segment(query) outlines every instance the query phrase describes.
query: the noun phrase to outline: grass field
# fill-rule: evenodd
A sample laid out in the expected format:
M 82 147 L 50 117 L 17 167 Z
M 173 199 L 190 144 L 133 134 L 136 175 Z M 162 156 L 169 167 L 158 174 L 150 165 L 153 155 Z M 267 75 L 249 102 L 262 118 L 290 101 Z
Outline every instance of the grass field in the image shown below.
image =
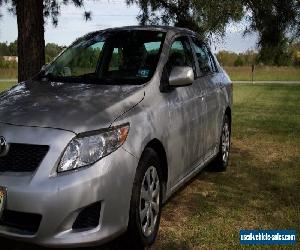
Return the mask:
M 280 67 L 260 66 L 256 66 L 254 73 L 254 80 L 257 81 L 300 81 L 300 67 Z M 251 81 L 252 79 L 252 71 L 251 67 L 224 67 L 225 69 L 228 73 L 233 81 Z
M 0 68 L 0 79 L 16 79 L 17 77 L 17 69 L 13 69 L 13 68 L 10 69 Z
M 241 249 L 239 242 L 239 229 L 296 229 L 299 236 L 300 228 L 300 107 L 300 85 L 235 85 L 234 90 L 233 133 L 231 159 L 228 171 L 224 173 L 218 173 L 207 170 L 203 171 L 184 188 L 179 191 L 164 207 L 159 235 L 153 250 L 198 249 Z M 7 250 L 36 250 L 40 248 L 1 239 L 0 246 L 5 245 Z M 284 248 L 279 246 L 256 246 L 256 249 L 279 249 Z M 254 249 L 254 247 L 245 246 L 244 249 Z M 285 247 L 290 250 L 297 247 Z M 298 248 L 300 246 L 298 235 Z
M 277 67 L 261 66 L 257 66 L 255 70 L 254 80 L 259 81 L 300 81 L 300 67 Z M 224 67 L 230 76 L 233 81 L 252 81 L 252 76 L 251 67 Z M 0 69 L 0 79 L 17 79 L 17 73 L 16 69 Z
M 10 82 L 7 83 L 6 81 L 5 83 L 3 82 L 4 83 L 0 82 L 0 92 L 4 90 L 8 89 L 14 85 L 16 83 Z
M 159 238 L 154 249 L 240 249 L 238 237 L 240 229 L 296 229 L 300 233 L 300 102 L 300 85 L 290 86 L 282 85 L 278 86 L 266 85 L 251 86 L 247 85 L 237 85 L 234 89 L 233 134 L 231 159 L 229 168 L 226 173 L 218 173 L 203 171 L 187 186 L 176 195 L 164 208 Z M 279 246 L 270 246 L 269 249 L 279 249 Z

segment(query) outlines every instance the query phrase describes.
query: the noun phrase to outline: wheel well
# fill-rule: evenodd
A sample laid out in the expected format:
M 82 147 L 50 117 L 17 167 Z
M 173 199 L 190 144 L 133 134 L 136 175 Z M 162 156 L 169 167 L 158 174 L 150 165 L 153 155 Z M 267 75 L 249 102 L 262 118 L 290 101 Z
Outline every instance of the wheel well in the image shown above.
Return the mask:
M 163 177 L 164 187 L 164 193 L 165 193 L 167 185 L 168 179 L 168 165 L 166 153 L 163 145 L 158 139 L 154 139 L 148 143 L 146 147 L 147 148 L 152 148 L 158 155 L 160 159 L 161 163 L 161 168 Z
M 227 115 L 229 119 L 230 127 L 231 130 L 232 118 L 231 109 L 232 108 L 228 107 L 227 108 L 225 111 L 225 115 Z

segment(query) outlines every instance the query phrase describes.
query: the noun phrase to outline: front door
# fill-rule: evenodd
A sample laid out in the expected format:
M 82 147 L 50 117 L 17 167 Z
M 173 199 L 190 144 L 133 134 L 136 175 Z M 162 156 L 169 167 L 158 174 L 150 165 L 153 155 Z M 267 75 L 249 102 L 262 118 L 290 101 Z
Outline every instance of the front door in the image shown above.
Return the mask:
M 201 138 L 198 138 L 199 118 L 199 90 L 195 84 L 195 83 L 190 86 L 176 88 L 171 90 L 167 93 L 165 95 L 168 101 L 169 109 L 169 132 L 171 134 L 168 147 L 171 149 L 173 158 L 170 160 L 173 167 L 172 171 L 174 174 L 171 181 L 172 185 L 176 183 L 187 175 L 198 157 L 198 150 L 196 147 Z M 169 75 L 173 67 L 178 66 L 192 66 L 196 74 L 196 69 L 190 44 L 188 37 L 179 37 L 174 39 L 174 40 L 171 44 L 168 62 L 165 68 L 166 74 Z

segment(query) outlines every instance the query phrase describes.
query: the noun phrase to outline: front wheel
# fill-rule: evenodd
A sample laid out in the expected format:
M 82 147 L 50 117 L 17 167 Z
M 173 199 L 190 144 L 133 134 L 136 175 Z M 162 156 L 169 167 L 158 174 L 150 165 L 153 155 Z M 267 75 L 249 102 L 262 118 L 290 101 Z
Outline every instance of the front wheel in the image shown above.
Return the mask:
M 162 177 L 159 158 L 154 150 L 148 147 L 144 152 L 138 166 L 134 183 L 133 188 L 131 203 L 128 231 L 129 237 L 129 243 L 132 249 L 143 249 L 150 246 L 154 243 L 158 232 L 161 214 L 162 200 Z
M 214 164 L 214 169 L 218 171 L 226 171 L 228 165 L 229 159 L 230 148 L 231 138 L 231 134 L 230 121 L 228 115 L 225 114 L 223 121 L 222 129 L 219 147 L 219 152 L 217 156 L 216 157 Z

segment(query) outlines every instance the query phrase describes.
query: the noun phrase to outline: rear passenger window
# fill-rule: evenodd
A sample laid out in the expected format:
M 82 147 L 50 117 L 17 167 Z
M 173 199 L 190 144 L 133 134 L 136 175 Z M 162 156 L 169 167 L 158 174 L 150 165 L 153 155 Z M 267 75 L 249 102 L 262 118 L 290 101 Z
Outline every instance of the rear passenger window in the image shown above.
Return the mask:
M 217 72 L 217 69 L 213 58 L 210 52 L 206 46 L 201 42 L 194 38 L 192 38 L 192 46 L 195 52 L 199 66 L 200 70 L 200 76 L 201 76 L 212 73 Z

